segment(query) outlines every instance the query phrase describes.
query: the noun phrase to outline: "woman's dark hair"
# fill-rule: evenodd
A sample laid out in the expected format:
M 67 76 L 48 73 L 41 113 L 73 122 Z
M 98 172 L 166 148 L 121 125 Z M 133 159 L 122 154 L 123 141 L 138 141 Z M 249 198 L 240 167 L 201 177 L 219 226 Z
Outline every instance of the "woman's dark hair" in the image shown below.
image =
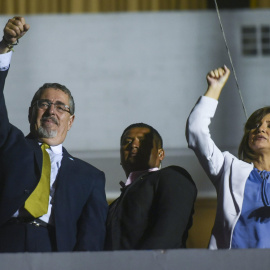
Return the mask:
M 244 134 L 238 149 L 238 155 L 239 159 L 249 162 L 253 161 L 256 157 L 256 153 L 249 147 L 249 135 L 251 130 L 255 128 L 258 128 L 261 124 L 261 120 L 268 114 L 270 114 L 270 106 L 266 107 L 264 107 L 257 110 L 250 116 L 245 125 L 244 130 Z

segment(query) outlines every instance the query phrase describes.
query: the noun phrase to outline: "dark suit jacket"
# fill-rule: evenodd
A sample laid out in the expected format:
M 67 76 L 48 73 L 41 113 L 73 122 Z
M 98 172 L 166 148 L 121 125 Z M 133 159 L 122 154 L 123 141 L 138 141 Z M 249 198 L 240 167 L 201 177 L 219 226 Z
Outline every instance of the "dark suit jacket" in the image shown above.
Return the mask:
M 197 194 L 197 189 L 190 175 L 182 168 L 175 166 L 171 166 L 158 171 L 147 173 L 141 176 L 128 186 L 123 188 L 121 196 L 112 203 L 109 208 L 109 213 L 107 221 L 107 234 L 105 244 L 105 250 L 111 250 L 150 249 L 172 249 L 185 247 L 188 231 L 192 224 L 193 205 Z
M 52 215 L 54 215 L 56 234 L 57 251 L 86 250 L 103 250 L 105 234 L 105 222 L 107 214 L 107 205 L 104 188 L 105 184 L 105 178 L 104 173 L 83 161 L 73 157 L 63 147 L 63 157 L 58 175 L 56 179 L 56 185 Z M 0 225 L 5 224 L 19 208 L 23 207 L 24 203 L 36 186 L 41 176 L 42 160 L 42 152 L 36 139 L 31 138 L 31 136 L 24 137 L 23 133 L 17 128 L 9 123 L 3 92 L 7 71 L 0 73 Z

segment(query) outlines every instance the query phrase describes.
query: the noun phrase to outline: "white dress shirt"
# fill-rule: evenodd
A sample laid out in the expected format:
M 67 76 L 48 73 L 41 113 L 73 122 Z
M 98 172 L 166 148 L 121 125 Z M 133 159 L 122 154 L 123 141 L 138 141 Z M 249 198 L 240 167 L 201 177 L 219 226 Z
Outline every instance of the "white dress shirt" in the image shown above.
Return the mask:
M 4 71 L 8 69 L 10 64 L 12 55 L 12 51 L 9 52 L 4 54 L 0 54 L 0 71 Z
M 53 208 L 54 197 L 55 189 L 55 181 L 58 174 L 60 168 L 63 155 L 62 154 L 62 144 L 55 146 L 50 146 L 50 148 L 46 149 L 50 157 L 51 162 L 51 166 L 50 185 L 50 192 L 48 210 L 47 214 L 44 215 L 39 218 L 40 219 L 47 223 L 54 224 L 53 215 L 51 215 Z

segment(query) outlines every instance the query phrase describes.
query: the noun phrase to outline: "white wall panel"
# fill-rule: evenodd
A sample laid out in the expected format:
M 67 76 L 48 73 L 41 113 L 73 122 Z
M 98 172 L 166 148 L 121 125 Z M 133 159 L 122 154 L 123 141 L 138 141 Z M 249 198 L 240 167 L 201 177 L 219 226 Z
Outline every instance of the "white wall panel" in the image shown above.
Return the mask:
M 195 169 L 193 165 L 196 160 L 186 147 L 186 142 L 184 133 L 186 120 L 191 109 L 199 96 L 204 93 L 206 86 L 205 76 L 208 70 L 224 64 L 230 65 L 215 11 L 193 12 L 128 13 L 69 15 L 38 15 L 25 17 L 32 27 L 15 49 L 6 85 L 6 98 L 11 122 L 27 133 L 29 128 L 27 121 L 27 110 L 34 91 L 45 82 L 60 82 L 72 90 L 76 104 L 76 119 L 65 143 L 67 149 L 90 161 L 106 172 L 109 192 L 118 190 L 116 179 L 124 176 L 119 165 L 119 140 L 122 130 L 128 125 L 134 122 L 145 122 L 154 126 L 162 134 L 169 157 L 167 163 L 179 165 L 185 163 L 185 153 L 192 158 L 192 162 L 186 165 L 199 187 L 199 194 L 213 193 L 213 189 L 201 183 L 202 174 L 199 164 Z M 270 10 L 242 11 L 221 11 L 224 27 L 249 115 L 254 110 L 270 103 L 269 93 L 270 79 L 270 57 L 242 57 L 241 52 L 241 25 L 253 25 L 270 24 L 269 18 Z M 216 143 L 223 149 L 229 148 L 235 150 L 239 143 L 245 118 L 232 75 L 222 95 L 216 117 L 211 128 Z M 110 152 L 117 167 L 105 164 Z M 4 26 L 8 17 L 1 16 L 0 25 Z

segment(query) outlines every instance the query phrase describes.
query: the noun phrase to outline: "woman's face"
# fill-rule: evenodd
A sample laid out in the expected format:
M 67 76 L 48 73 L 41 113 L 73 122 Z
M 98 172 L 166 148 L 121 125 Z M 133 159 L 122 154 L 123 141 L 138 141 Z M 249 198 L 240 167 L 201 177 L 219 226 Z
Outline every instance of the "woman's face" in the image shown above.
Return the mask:
M 250 131 L 249 136 L 249 146 L 255 153 L 262 154 L 270 154 L 270 114 L 266 114 L 262 119 L 260 123 L 255 128 Z

